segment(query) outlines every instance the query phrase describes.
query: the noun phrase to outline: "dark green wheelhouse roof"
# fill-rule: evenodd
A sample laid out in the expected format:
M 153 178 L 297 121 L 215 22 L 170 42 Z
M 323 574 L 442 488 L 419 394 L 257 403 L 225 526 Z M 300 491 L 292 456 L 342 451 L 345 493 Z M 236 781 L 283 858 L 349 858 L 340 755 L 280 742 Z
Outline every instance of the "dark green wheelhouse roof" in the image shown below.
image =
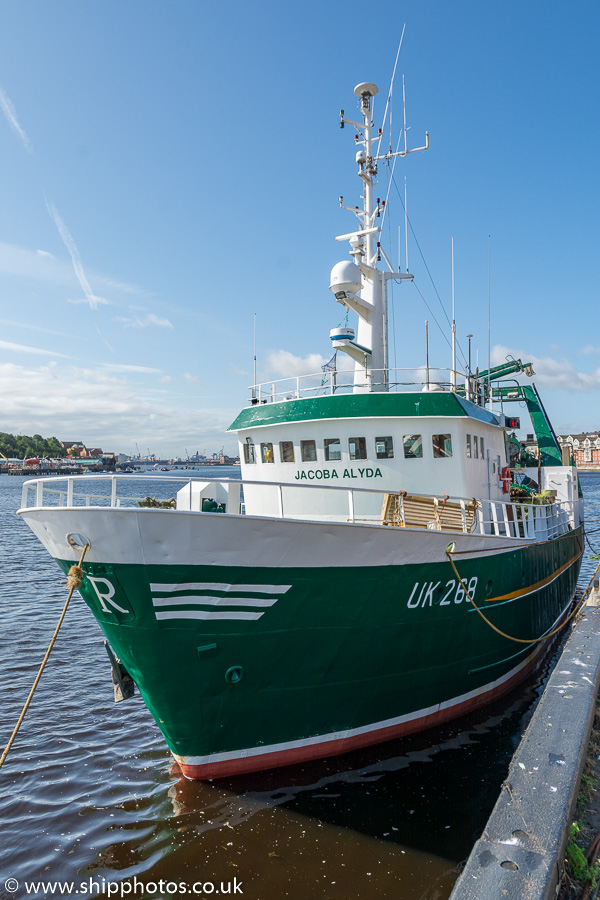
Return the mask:
M 333 419 L 364 418 L 464 417 L 471 418 L 493 425 L 500 425 L 497 417 L 487 410 L 452 392 L 339 394 L 252 405 L 239 414 L 228 430 L 238 431 L 250 428 L 303 421 Z

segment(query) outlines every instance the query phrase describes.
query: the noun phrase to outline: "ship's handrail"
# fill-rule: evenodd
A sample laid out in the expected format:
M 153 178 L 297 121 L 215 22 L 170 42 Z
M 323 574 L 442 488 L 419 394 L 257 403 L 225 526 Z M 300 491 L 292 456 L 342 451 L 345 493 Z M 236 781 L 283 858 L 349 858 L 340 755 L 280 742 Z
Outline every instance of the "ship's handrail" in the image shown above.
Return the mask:
M 275 491 L 275 513 L 270 517 L 283 518 L 297 518 L 299 514 L 289 510 L 293 494 L 299 491 L 324 491 L 347 495 L 347 512 L 343 519 L 346 523 L 446 531 L 498 536 L 515 540 L 537 541 L 552 539 L 566 532 L 575 525 L 575 501 L 555 501 L 551 503 L 538 504 L 420 493 L 415 494 L 383 488 L 349 487 L 318 484 L 292 484 L 288 482 L 230 479 L 216 479 L 191 476 L 105 475 L 75 475 L 31 479 L 23 483 L 22 509 L 31 509 L 30 500 L 33 492 L 33 508 L 53 506 L 75 508 L 88 507 L 135 508 L 149 496 L 119 496 L 119 486 L 127 482 L 143 482 L 164 486 L 173 482 L 190 488 L 190 501 L 185 511 L 193 511 L 192 495 L 194 483 L 247 487 L 258 486 L 267 493 Z M 382 499 L 381 513 L 366 515 L 357 511 L 360 495 L 379 495 Z M 110 491 L 103 493 L 75 490 L 84 481 L 110 483 Z M 65 488 L 50 487 L 59 482 L 66 482 Z M 227 512 L 234 515 L 242 512 L 241 505 L 237 510 Z
M 359 387 L 370 391 L 377 388 L 387 391 L 400 391 L 421 390 L 425 385 L 434 390 L 452 390 L 452 370 L 444 368 L 428 368 L 422 366 L 409 368 L 390 368 L 370 370 L 372 376 L 361 383 L 356 383 L 354 370 L 326 370 L 299 376 L 294 376 L 258 383 L 249 387 L 252 403 L 265 403 L 350 392 Z M 457 377 L 468 378 L 467 374 L 456 370 Z

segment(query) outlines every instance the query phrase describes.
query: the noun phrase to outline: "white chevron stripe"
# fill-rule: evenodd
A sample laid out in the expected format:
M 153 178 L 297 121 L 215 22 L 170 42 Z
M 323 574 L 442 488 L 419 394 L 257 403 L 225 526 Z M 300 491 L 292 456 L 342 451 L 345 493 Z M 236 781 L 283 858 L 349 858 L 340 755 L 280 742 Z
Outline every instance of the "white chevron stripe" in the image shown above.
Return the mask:
M 162 607 L 188 605 L 231 606 L 262 607 L 271 607 L 277 602 L 278 598 L 230 598 L 186 595 L 172 598 L 153 598 L 154 607 Z
M 194 619 L 207 620 L 213 620 L 217 619 L 224 620 L 258 620 L 264 613 L 233 611 L 211 612 L 200 610 L 190 610 L 180 611 L 172 610 L 174 611 L 156 612 L 156 619 L 161 620 Z
M 167 593 L 192 590 L 199 591 L 205 591 L 228 592 L 233 591 L 247 593 L 284 594 L 291 588 L 291 585 L 271 585 L 249 584 L 204 583 L 199 583 L 181 583 L 177 584 L 151 583 L 150 588 L 152 592 L 156 592 Z

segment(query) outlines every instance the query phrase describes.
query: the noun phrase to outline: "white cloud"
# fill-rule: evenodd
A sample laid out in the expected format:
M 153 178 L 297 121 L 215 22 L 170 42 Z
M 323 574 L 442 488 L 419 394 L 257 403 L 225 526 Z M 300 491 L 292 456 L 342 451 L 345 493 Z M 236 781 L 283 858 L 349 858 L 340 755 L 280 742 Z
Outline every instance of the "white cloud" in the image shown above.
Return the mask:
M 96 321 L 94 324 L 95 330 L 99 337 L 101 341 L 114 356 L 115 350 L 104 336 L 97 324 Z
M 173 328 L 172 323 L 167 319 L 156 315 L 152 313 L 148 313 L 148 322 L 159 327 Z
M 579 371 L 572 362 L 565 358 L 557 359 L 550 356 L 538 357 L 528 354 L 523 350 L 497 345 L 492 348 L 492 365 L 497 365 L 505 361 L 508 355 L 524 362 L 532 362 L 535 374 L 534 379 L 537 386 L 548 390 L 566 390 L 578 392 L 592 392 L 600 389 L 600 367 L 589 373 Z
M 63 285 L 72 287 L 74 282 L 74 272 L 72 264 L 63 259 L 59 259 L 49 252 L 44 250 L 32 250 L 0 241 L 0 273 L 34 280 L 49 284 Z M 93 276 L 94 282 L 113 291 L 125 294 L 145 294 L 144 290 L 136 285 L 114 280 L 94 272 Z M 89 299 L 86 295 L 85 299 L 71 299 L 67 302 L 76 304 L 83 303 L 89 303 Z M 112 301 L 94 294 L 95 299 L 98 304 L 106 304 Z
M 91 309 L 96 309 L 101 298 L 97 298 L 93 292 L 86 276 L 78 249 L 70 232 L 52 203 L 46 197 L 46 203 L 47 209 L 57 228 L 60 236 L 71 258 L 74 271 L 81 288 Z
M 64 354 L 43 349 L 0 340 L 0 349 L 32 355 L 48 356 L 55 357 L 70 358 Z
M 18 120 L 15 108 L 3 89 L 0 86 L 0 107 L 3 111 L 10 126 L 18 136 L 25 149 L 30 153 L 33 153 L 33 147 L 29 138 L 24 130 L 21 126 Z
M 58 284 L 73 284 L 73 273 L 71 268 L 66 262 L 58 260 L 49 254 L 44 254 L 0 241 L 0 272 L 5 274 L 34 279 L 45 283 Z
M 20 322 L 12 320 L 0 319 L 0 324 L 21 329 L 31 330 L 41 332 L 47 335 L 52 335 L 72 340 L 82 340 L 82 337 L 77 337 L 71 333 L 55 330 L 29 322 Z
M 103 363 L 101 368 L 113 371 L 128 373 L 158 374 L 162 374 L 162 369 L 147 367 L 135 365 L 121 364 Z
M 100 446 L 105 450 L 133 452 L 137 441 L 143 452 L 148 448 L 160 455 L 182 454 L 186 446 L 212 447 L 217 449 L 224 444 L 232 453 L 236 446 L 236 437 L 224 435 L 235 416 L 237 410 L 188 409 L 169 404 L 167 399 L 143 390 L 128 381 L 126 371 L 121 378 L 104 370 L 86 369 L 73 366 L 43 366 L 32 368 L 0 362 L 0 395 L 2 399 L 2 429 L 9 432 L 54 436 L 64 440 L 82 440 L 89 446 Z
M 267 356 L 266 360 L 265 369 L 266 377 L 273 376 L 285 378 L 313 374 L 317 374 L 321 372 L 321 367 L 329 360 L 317 353 L 308 354 L 306 357 L 299 357 L 286 350 L 271 351 Z
M 66 302 L 70 304 L 76 305 L 89 304 L 89 298 L 85 297 L 76 299 L 72 298 L 66 298 Z M 111 301 L 98 295 L 94 295 L 94 300 L 96 305 L 111 305 Z
M 199 379 L 195 376 L 188 372 L 185 372 L 183 378 L 190 383 L 195 384 L 200 384 Z
M 98 276 L 98 280 L 110 288 L 128 294 L 145 294 L 144 289 L 137 285 Z
M 143 316 L 135 314 L 131 317 L 120 316 L 114 317 L 113 321 L 121 323 L 126 327 L 130 327 L 138 329 L 146 328 L 152 325 L 165 328 L 173 328 L 172 324 L 168 319 L 160 317 L 152 313 L 148 313 Z
M 273 380 L 282 381 L 299 377 L 312 375 L 314 378 L 304 382 L 302 386 L 306 390 L 322 385 L 323 376 L 322 367 L 330 361 L 332 357 L 324 357 L 320 354 L 316 353 L 309 354 L 304 357 L 297 356 L 286 350 L 278 350 L 269 352 L 259 374 L 259 382 L 267 382 Z M 354 362 L 346 353 L 338 352 L 336 359 L 336 368 L 338 373 L 353 371 Z M 295 386 L 291 381 L 290 390 Z M 285 390 L 285 384 L 280 387 Z

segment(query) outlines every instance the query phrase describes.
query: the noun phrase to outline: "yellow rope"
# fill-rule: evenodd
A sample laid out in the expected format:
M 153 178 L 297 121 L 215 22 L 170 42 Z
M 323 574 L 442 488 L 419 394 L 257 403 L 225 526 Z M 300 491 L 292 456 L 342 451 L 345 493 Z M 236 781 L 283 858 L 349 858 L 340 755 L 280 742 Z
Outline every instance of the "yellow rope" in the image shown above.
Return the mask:
M 69 592 L 59 620 L 47 650 L 25 704 L 7 745 L 0 759 L 0 768 L 1 768 L 7 756 L 16 737 L 39 682 L 63 621 L 73 593 L 81 585 L 84 573 L 82 567 L 83 560 L 89 548 L 89 544 L 86 544 L 82 551 L 78 564 L 70 567 L 68 574 L 67 583 L 69 587 Z
M 458 579 L 464 591 L 466 596 L 474 608 L 490 628 L 503 637 L 515 642 L 523 644 L 534 644 L 548 639 L 563 629 L 565 625 L 569 622 L 581 607 L 593 583 L 594 579 L 600 568 L 600 561 L 581 599 L 576 605 L 565 621 L 549 633 L 535 639 L 522 639 L 511 636 L 502 631 L 489 621 L 471 597 L 464 582 L 461 577 L 452 558 L 452 551 L 447 548 L 445 552 Z

